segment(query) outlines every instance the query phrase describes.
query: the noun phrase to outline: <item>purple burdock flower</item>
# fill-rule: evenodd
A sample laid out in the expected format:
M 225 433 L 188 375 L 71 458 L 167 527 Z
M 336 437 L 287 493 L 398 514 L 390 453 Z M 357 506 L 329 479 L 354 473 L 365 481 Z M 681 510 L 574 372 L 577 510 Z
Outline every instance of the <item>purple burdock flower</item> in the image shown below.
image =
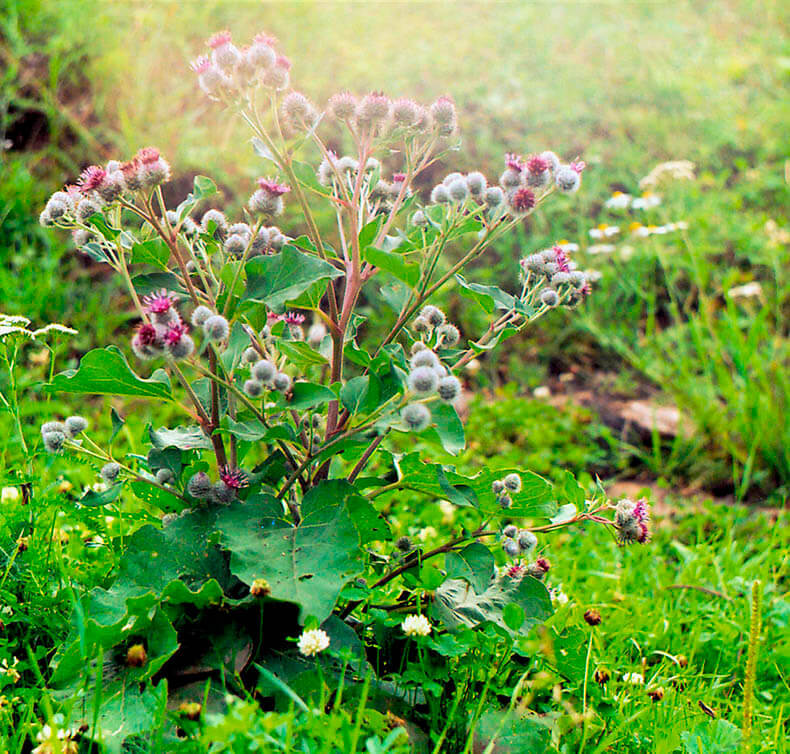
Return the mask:
M 586 167 L 586 163 L 583 161 L 578 161 L 570 163 L 570 168 L 575 171 L 580 176 Z
M 161 354 L 164 344 L 160 335 L 160 330 L 155 325 L 148 323 L 144 323 L 139 326 L 132 340 L 131 345 L 134 352 L 139 358 L 146 360 L 154 358 Z
M 136 158 L 140 166 L 140 177 L 143 185 L 150 188 L 160 184 L 168 180 L 170 176 L 170 166 L 161 156 L 159 150 L 153 147 L 146 147 L 138 151 Z
M 526 166 L 521 156 L 514 153 L 507 153 L 505 156 L 505 164 L 507 169 L 512 170 L 518 173 L 523 172 Z
M 107 173 L 102 167 L 95 165 L 91 165 L 82 172 L 78 181 L 79 189 L 83 194 L 87 194 L 98 189 L 103 184 L 107 177 Z
M 148 295 L 143 298 L 143 305 L 148 312 L 155 315 L 167 314 L 174 306 L 177 300 L 176 294 L 165 289 L 161 289 L 158 291 Z
M 360 125 L 374 127 L 384 122 L 389 116 L 391 108 L 391 101 L 383 92 L 375 91 L 364 96 L 358 105 L 356 113 L 357 120 Z
M 525 165 L 529 173 L 539 174 L 549 169 L 549 162 L 540 156 L 531 156 Z
M 456 108 L 452 99 L 448 96 L 440 96 L 430 107 L 430 113 L 434 121 L 439 127 L 442 132 L 448 132 L 454 129 L 456 122 Z
M 171 324 L 168 326 L 164 336 L 164 342 L 169 347 L 176 346 L 187 334 L 190 328 L 185 323 L 177 322 L 179 323 Z
M 526 214 L 535 207 L 536 201 L 535 196 L 532 190 L 526 187 L 522 187 L 515 190 L 509 198 L 509 205 L 515 214 L 520 215 Z
M 357 106 L 357 101 L 355 96 L 349 92 L 344 91 L 331 96 L 328 102 L 328 110 L 334 117 L 340 120 L 349 120 L 354 116 Z
M 284 321 L 289 325 L 300 325 L 304 323 L 306 319 L 305 315 L 299 313 L 289 312 L 283 316 Z
M 287 87 L 289 80 L 289 73 L 291 66 L 290 59 L 280 54 L 276 58 L 273 66 L 264 72 L 263 81 L 264 85 L 280 90 Z
M 220 470 L 220 480 L 229 488 L 236 491 L 244 487 L 248 486 L 249 482 L 245 473 L 238 469 L 233 469 L 229 466 L 223 466 Z
M 266 178 L 258 178 L 257 182 L 261 190 L 270 196 L 275 197 L 279 197 L 291 191 L 290 187 L 285 184 L 281 184 L 274 180 Z
M 559 246 L 556 245 L 551 248 L 554 253 L 554 260 L 558 267 L 558 271 L 569 273 L 571 270 L 569 263 L 570 261 L 565 251 Z

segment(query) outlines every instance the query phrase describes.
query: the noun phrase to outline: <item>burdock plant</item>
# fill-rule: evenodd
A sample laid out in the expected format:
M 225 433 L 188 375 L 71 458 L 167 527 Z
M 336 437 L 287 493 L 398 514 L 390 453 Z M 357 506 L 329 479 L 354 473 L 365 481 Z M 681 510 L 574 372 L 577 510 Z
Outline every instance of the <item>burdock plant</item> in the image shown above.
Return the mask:
M 334 95 L 323 112 L 306 95 L 290 90 L 291 66 L 270 37 L 258 34 L 248 47 L 239 47 L 222 31 L 193 65 L 197 89 L 248 123 L 261 175 L 238 217 L 199 207 L 218 192 L 209 178 L 195 177 L 193 191 L 176 207 L 167 207 L 162 189 L 172 170 L 158 150 L 149 146 L 125 161 L 87 168 L 77 182 L 52 196 L 41 215 L 42 224 L 72 231 L 78 251 L 114 269 L 128 289 L 138 320 L 124 343 L 84 353 L 78 369 L 55 376 L 51 390 L 149 399 L 183 412 L 177 427 L 160 427 L 152 411 L 147 453 L 121 456 L 74 416 L 62 424 L 54 417 L 41 430 L 46 451 L 88 458 L 107 487 L 85 494 L 82 505 L 126 505 L 131 495 L 163 524 L 139 526 L 125 540 L 116 582 L 85 597 L 75 615 L 73 636 L 55 659 L 53 684 L 69 701 L 70 721 L 108 739 L 126 732 L 125 711 L 163 707 L 168 682 L 182 686 L 196 667 L 219 680 L 229 668 L 254 683 L 253 664 L 265 668 L 284 647 L 297 670 L 324 658 L 352 640 L 370 647 L 398 626 L 387 619 L 390 608 L 420 616 L 404 621 L 405 633 L 426 636 L 490 621 L 511 633 L 522 633 L 551 614 L 544 532 L 587 521 L 613 528 L 623 543 L 648 540 L 646 505 L 627 501 L 609 518 L 610 503 L 599 489 L 590 499 L 575 481 L 558 488 L 524 469 L 503 469 L 465 478 L 449 466 L 390 451 L 388 441 L 395 433 L 414 433 L 454 454 L 464 446 L 463 427 L 454 405 L 462 392 L 463 367 L 557 307 L 577 307 L 592 290 L 562 247 L 534 250 L 520 262 L 520 285 L 513 291 L 467 281 L 461 273 L 557 193 L 578 190 L 583 163 L 562 164 L 553 152 L 507 156 L 499 182 L 491 184 L 481 171 L 454 172 L 424 192 L 416 179 L 457 145 L 458 112 L 449 96 L 426 104 L 378 93 Z M 408 491 L 463 507 L 476 524 L 447 535 L 445 543 L 430 550 L 403 543 L 388 526 L 389 502 Z M 465 337 L 431 300 L 452 285 L 492 315 L 486 331 Z M 361 303 L 388 327 L 377 342 L 364 341 Z M 303 236 L 276 225 L 288 206 L 298 209 Z M 116 662 L 117 674 L 101 678 L 96 657 L 131 657 L 138 661 Z M 444 559 L 438 582 L 420 583 L 420 567 Z M 314 206 L 327 204 L 335 227 L 321 228 Z M 141 711 L 133 722 L 138 734 L 155 723 Z M 520 623 L 504 616 L 511 602 L 524 614 Z M 236 665 L 214 646 L 235 647 Z M 347 152 L 339 155 L 326 146 L 328 135 Z M 381 661 L 383 675 L 399 662 Z M 202 684 L 192 700 L 203 703 Z M 284 640 L 301 636 L 297 648 Z

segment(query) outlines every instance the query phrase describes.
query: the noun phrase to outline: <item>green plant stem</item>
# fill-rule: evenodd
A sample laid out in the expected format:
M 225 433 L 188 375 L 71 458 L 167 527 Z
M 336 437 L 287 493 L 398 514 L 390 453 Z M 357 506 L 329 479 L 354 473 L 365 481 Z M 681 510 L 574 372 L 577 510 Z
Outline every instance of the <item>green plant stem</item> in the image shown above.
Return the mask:
M 752 585 L 752 592 L 749 639 L 744 685 L 743 718 L 743 734 L 748 746 L 752 735 L 753 713 L 753 702 L 757 670 L 757 660 L 761 630 L 761 590 L 762 586 L 760 580 L 755 580 Z

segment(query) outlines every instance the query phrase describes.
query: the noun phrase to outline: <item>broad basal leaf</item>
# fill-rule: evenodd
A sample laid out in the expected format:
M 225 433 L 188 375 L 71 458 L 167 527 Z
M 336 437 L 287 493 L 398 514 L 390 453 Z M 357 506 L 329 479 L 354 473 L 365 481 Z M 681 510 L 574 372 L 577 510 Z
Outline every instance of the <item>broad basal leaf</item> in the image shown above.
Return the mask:
M 344 584 L 361 572 L 359 536 L 346 499 L 341 496 L 339 486 L 326 482 L 311 489 L 302 501 L 300 525 L 294 526 L 285 519 L 281 503 L 270 495 L 256 495 L 244 502 L 236 502 L 219 514 L 217 526 L 221 533 L 221 545 L 231 552 L 231 571 L 248 585 L 259 577 L 268 580 L 273 598 L 296 603 L 300 606 L 300 622 L 312 615 L 322 621 L 330 614 Z
M 68 370 L 56 375 L 47 388 L 51 392 L 62 392 L 135 396 L 165 399 L 172 399 L 170 385 L 162 379 L 142 379 L 133 372 L 125 357 L 117 348 L 111 346 L 103 349 L 94 349 L 83 356 L 77 370 Z

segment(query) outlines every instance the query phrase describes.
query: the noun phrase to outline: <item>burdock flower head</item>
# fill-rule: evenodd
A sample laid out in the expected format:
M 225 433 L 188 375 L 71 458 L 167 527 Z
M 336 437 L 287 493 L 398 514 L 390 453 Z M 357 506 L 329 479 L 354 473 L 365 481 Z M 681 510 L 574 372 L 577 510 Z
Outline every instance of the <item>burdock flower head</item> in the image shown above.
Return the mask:
M 356 118 L 359 125 L 374 128 L 381 125 L 388 119 L 391 109 L 391 100 L 382 92 L 378 92 L 374 91 L 364 96 L 357 106 L 356 114 Z
M 161 326 L 157 326 L 149 323 L 143 323 L 138 328 L 132 340 L 131 345 L 133 351 L 140 359 L 149 360 L 161 355 L 164 347 L 164 343 L 162 337 Z
M 354 117 L 357 107 L 357 100 L 355 96 L 346 90 L 335 94 L 330 97 L 327 107 L 329 113 L 334 117 L 339 120 L 347 121 Z
M 202 55 L 195 59 L 190 65 L 193 72 L 197 74 L 199 87 L 210 97 L 216 98 L 219 93 L 231 83 L 230 79 L 206 56 Z
M 282 196 L 291 191 L 289 186 L 267 178 L 259 178 L 257 182 L 259 187 L 251 196 L 248 204 L 250 211 L 256 214 L 261 214 L 265 216 L 273 216 L 281 214 L 284 208 Z
M 530 212 L 536 205 L 536 200 L 534 192 L 530 189 L 526 187 L 519 187 L 508 198 L 508 205 L 513 215 L 518 216 L 524 216 Z
M 241 61 L 242 57 L 240 51 L 233 45 L 231 33 L 226 30 L 215 33 L 207 42 L 212 51 L 211 55 L 213 63 L 222 70 L 228 72 L 232 71 Z
M 275 58 L 274 65 L 266 70 L 263 77 L 263 81 L 264 85 L 277 90 L 285 89 L 289 83 L 291 65 L 290 61 L 286 56 L 280 55 Z
M 143 298 L 143 305 L 146 310 L 157 323 L 166 324 L 179 317 L 174 308 L 177 298 L 176 294 L 165 289 L 161 289 L 158 291 L 148 295 Z
M 138 151 L 135 159 L 139 162 L 140 179 L 144 187 L 148 188 L 152 188 L 166 182 L 170 177 L 170 166 L 161 156 L 159 150 L 153 147 L 147 147 Z
M 233 469 L 229 466 L 225 466 L 220 469 L 220 480 L 228 487 L 236 491 L 249 485 L 246 473 L 238 469 Z
M 192 354 L 194 350 L 194 342 L 188 334 L 189 328 L 185 323 L 178 321 L 168 325 L 164 336 L 164 340 L 166 348 L 172 357 L 178 360 L 186 358 Z
M 245 56 L 248 63 L 262 70 L 267 70 L 274 66 L 277 57 L 273 46 L 277 43 L 275 38 L 264 33 L 259 33 L 253 39 L 252 43 L 245 52 Z
M 78 180 L 78 185 L 81 192 L 86 195 L 93 191 L 97 191 L 104 182 L 107 176 L 105 169 L 96 165 L 92 165 L 83 170 Z
M 457 122 L 457 117 L 455 104 L 451 98 L 447 96 L 440 96 L 430 107 L 430 114 L 440 133 L 444 135 L 450 134 L 455 130 Z
M 649 508 L 647 501 L 643 498 L 635 502 L 625 498 L 616 503 L 614 521 L 618 534 L 619 541 L 624 544 L 636 542 L 642 544 L 650 540 L 649 519 Z
M 528 160 L 526 165 L 527 171 L 527 183 L 531 186 L 538 187 L 546 185 L 549 181 L 551 176 L 549 162 L 541 156 L 534 155 Z

